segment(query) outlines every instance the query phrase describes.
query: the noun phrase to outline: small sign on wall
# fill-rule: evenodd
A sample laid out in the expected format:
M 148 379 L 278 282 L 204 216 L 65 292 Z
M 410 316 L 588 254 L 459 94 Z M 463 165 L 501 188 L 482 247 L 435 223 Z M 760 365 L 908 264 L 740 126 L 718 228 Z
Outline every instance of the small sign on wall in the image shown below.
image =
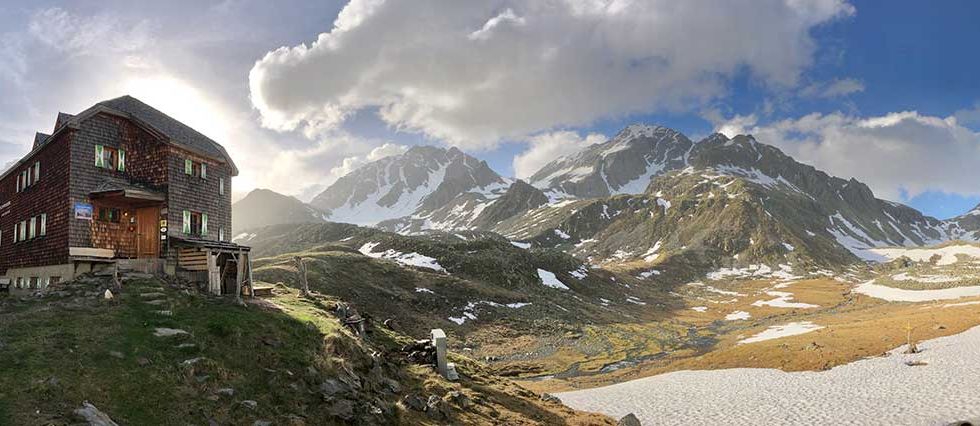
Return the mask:
M 74 218 L 82 220 L 93 220 L 93 207 L 91 204 L 83 203 L 74 203 Z

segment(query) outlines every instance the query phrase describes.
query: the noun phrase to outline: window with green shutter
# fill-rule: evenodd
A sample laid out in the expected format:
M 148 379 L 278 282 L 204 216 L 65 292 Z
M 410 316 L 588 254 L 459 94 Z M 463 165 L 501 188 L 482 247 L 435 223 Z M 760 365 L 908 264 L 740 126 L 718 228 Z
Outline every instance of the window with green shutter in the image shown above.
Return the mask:
M 183 210 L 183 219 L 182 226 L 184 234 L 191 234 L 191 212 L 187 210 Z
M 126 151 L 121 149 L 118 152 L 117 170 L 123 173 L 126 169 Z
M 208 215 L 206 214 L 202 214 L 201 217 L 201 235 L 203 236 L 207 236 L 208 234 Z
M 200 168 L 201 166 L 201 176 L 199 176 L 203 179 L 207 179 L 207 166 L 205 163 L 201 163 Z
M 105 168 L 104 151 L 104 147 L 101 145 L 95 145 L 95 166 L 101 168 Z
M 193 175 L 193 163 L 191 159 L 185 159 L 185 174 L 189 175 Z

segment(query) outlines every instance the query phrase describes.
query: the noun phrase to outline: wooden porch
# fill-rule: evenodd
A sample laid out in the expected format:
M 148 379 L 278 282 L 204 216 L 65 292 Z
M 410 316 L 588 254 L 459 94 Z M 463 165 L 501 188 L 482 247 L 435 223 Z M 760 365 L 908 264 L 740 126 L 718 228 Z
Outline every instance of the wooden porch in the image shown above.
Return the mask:
M 97 249 L 112 250 L 116 259 L 156 259 L 161 257 L 161 236 L 166 228 L 166 219 L 163 213 L 165 198 L 164 194 L 134 187 L 123 183 L 116 182 L 103 184 L 99 189 L 90 193 L 93 215 L 91 226 L 91 247 Z

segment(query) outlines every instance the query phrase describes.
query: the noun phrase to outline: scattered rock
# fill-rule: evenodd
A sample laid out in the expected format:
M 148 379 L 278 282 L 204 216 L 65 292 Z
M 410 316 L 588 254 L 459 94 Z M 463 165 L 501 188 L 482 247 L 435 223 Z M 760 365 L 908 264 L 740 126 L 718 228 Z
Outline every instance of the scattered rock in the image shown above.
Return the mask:
M 244 400 L 240 402 L 241 405 L 251 410 L 253 410 L 257 408 L 257 402 L 253 400 Z
M 89 426 L 119 426 L 109 416 L 87 401 L 84 401 L 82 407 L 74 410 L 74 414 L 80 418 L 88 422 Z
M 338 380 L 332 379 L 328 379 L 322 383 L 320 387 L 320 391 L 325 398 L 331 398 L 335 395 L 339 394 L 348 393 L 350 390 L 350 386 Z
M 114 299 L 114 295 L 113 294 L 110 290 L 106 289 L 103 295 L 104 300 L 110 301 Z
M 435 420 L 446 420 L 450 418 L 452 414 L 452 411 L 449 403 L 445 400 L 431 394 L 426 404 L 425 413 L 431 418 Z
M 153 312 L 155 313 L 162 316 L 169 316 L 167 317 L 173 316 L 173 312 L 170 310 L 159 310 Z
M 562 404 L 562 402 L 559 398 L 547 393 L 545 393 L 540 396 L 540 399 L 543 401 L 550 402 L 560 404 Z
M 140 293 L 140 297 L 150 299 L 154 299 L 162 297 L 166 297 L 166 294 L 159 292 L 151 292 L 149 293 Z
M 144 301 L 144 303 L 151 305 L 162 305 L 167 303 L 167 299 L 156 299 L 158 300 L 154 300 Z
M 383 382 L 387 389 L 392 393 L 400 393 L 401 389 L 401 385 L 398 381 L 388 378 L 384 378 Z
M 914 360 L 910 360 L 905 362 L 905 365 L 912 367 L 919 366 L 924 366 L 928 365 L 928 363 L 924 361 Z
M 182 343 L 178 345 L 175 347 L 179 349 L 192 348 L 196 348 L 197 345 L 193 343 Z
M 618 421 L 617 426 L 641 426 L 641 423 L 637 417 L 632 413 L 625 416 Z
M 157 337 L 169 337 L 179 335 L 184 335 L 189 334 L 187 331 L 178 329 L 164 328 L 156 328 L 153 334 Z
M 946 328 L 947 327 L 941 324 L 938 324 L 933 327 L 934 330 L 945 330 Z
M 456 405 L 464 409 L 469 407 L 472 403 L 469 397 L 461 392 L 457 391 L 452 391 L 447 394 L 446 398 L 451 402 Z
M 815 342 L 811 342 L 803 348 L 803 350 L 808 351 L 815 351 L 820 350 L 824 347 Z
M 427 400 L 421 396 L 413 393 L 406 396 L 402 398 L 401 403 L 404 406 L 412 410 L 421 412 L 425 411 L 427 404 Z
M 110 351 L 109 354 L 111 356 L 118 359 L 124 359 L 125 357 L 121 352 L 115 351 Z
M 230 397 L 234 395 L 235 393 L 234 389 L 230 388 L 220 388 L 215 391 L 216 396 L 217 395 Z
M 189 359 L 181 362 L 180 365 L 185 366 L 190 366 L 195 364 L 205 359 L 206 358 L 200 357 L 196 357 L 198 358 Z
M 252 426 L 271 426 L 272 424 L 272 422 L 271 421 L 263 420 L 256 420 L 253 424 Z
M 149 365 L 151 362 L 148 358 L 142 357 L 140 357 L 136 359 L 137 364 L 142 367 Z
M 345 399 L 340 399 L 335 401 L 328 409 L 329 413 L 334 416 L 340 418 L 344 420 L 349 420 L 353 419 L 354 415 L 354 404 L 352 401 Z

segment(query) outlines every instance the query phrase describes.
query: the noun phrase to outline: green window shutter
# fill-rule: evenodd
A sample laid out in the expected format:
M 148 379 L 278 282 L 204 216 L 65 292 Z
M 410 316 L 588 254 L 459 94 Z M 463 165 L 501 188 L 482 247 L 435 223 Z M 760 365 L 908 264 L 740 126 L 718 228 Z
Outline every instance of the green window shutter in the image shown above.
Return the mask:
M 202 214 L 201 217 L 202 224 L 201 225 L 201 235 L 203 236 L 207 236 L 208 232 L 208 215 L 206 214 Z
M 95 145 L 95 167 L 105 168 L 104 157 L 104 147 L 101 145 Z
M 191 215 L 190 211 L 184 210 L 183 213 L 183 233 L 186 234 L 190 234 L 191 232 Z
M 117 170 L 123 172 L 127 171 L 126 170 L 126 152 L 123 150 L 121 148 L 118 152 Z
M 224 183 L 224 179 L 220 177 L 219 182 L 219 195 L 224 195 L 225 191 Z
M 42 236 L 46 236 L 46 215 L 47 214 L 43 213 L 40 216 L 39 231 L 39 235 Z
M 190 175 L 194 174 L 193 173 L 193 164 L 192 160 L 189 159 L 185 159 L 185 174 Z
M 35 163 L 34 172 L 34 180 L 35 182 L 39 181 L 40 175 L 40 163 L 39 161 Z
M 201 163 L 201 178 L 203 179 L 207 179 L 207 166 L 205 163 Z

